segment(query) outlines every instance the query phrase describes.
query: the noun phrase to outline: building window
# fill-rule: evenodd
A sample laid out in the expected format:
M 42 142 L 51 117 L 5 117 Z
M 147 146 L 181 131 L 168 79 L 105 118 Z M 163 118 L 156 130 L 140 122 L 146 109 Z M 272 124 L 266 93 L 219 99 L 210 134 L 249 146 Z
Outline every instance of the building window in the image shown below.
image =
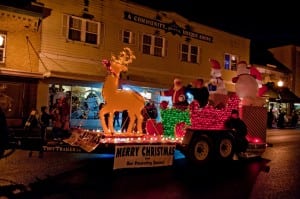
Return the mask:
M 235 70 L 237 70 L 237 66 L 238 58 L 236 55 L 229 54 L 227 52 L 224 56 L 224 69 L 229 70 L 237 71 Z
M 0 63 L 5 63 L 5 57 L 6 41 L 6 36 L 5 34 L 1 34 L 0 32 Z
M 98 45 L 99 43 L 101 25 L 100 22 L 98 22 L 87 19 L 77 17 L 68 15 L 64 15 L 63 25 L 64 30 L 64 34 L 68 40 L 83 42 L 85 43 Z
M 130 44 L 134 44 L 135 42 L 135 33 L 134 33 L 131 31 L 126 30 L 122 30 L 121 33 L 121 39 L 123 43 Z
M 199 63 L 200 50 L 199 46 L 196 46 L 188 44 L 182 44 L 181 47 L 181 61 L 185 62 L 198 63 Z
M 148 35 L 144 34 L 142 40 L 142 51 L 144 54 L 155 55 L 153 56 L 164 57 L 165 55 L 165 38 L 160 37 L 158 36 L 152 35 Z

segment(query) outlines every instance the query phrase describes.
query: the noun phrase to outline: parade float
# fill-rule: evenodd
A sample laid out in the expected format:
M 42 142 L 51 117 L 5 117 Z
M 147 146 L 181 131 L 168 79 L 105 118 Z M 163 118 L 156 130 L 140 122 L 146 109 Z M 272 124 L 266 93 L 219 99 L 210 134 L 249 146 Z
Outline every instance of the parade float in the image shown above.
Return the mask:
M 201 164 L 211 160 L 232 160 L 235 153 L 240 157 L 248 157 L 261 156 L 266 148 L 266 123 L 267 113 L 266 109 L 263 105 L 263 99 L 257 95 L 258 91 L 258 85 L 254 75 L 247 71 L 238 72 L 237 76 L 233 81 L 236 85 L 236 94 L 232 95 L 228 95 L 224 85 L 221 81 L 220 68 L 217 61 L 212 59 L 209 61 L 212 65 L 212 76 L 214 83 L 218 79 L 214 92 L 211 93 L 211 103 L 200 109 L 198 102 L 194 100 L 184 109 L 180 109 L 168 106 L 168 101 L 161 101 L 158 108 L 161 120 L 150 118 L 145 121 L 143 116 L 143 112 L 146 102 L 144 98 L 136 91 L 119 89 L 119 79 L 121 73 L 129 70 L 129 64 L 136 58 L 130 48 L 125 48 L 117 57 L 113 55 L 110 59 L 102 59 L 102 65 L 107 70 L 107 75 L 103 85 L 102 94 L 104 101 L 104 105 L 99 112 L 99 117 L 103 128 L 91 130 L 78 127 L 71 130 L 71 135 L 62 142 L 43 145 L 43 151 L 85 152 L 90 153 L 103 153 L 109 151 L 114 153 L 114 169 L 127 168 L 169 166 L 173 164 L 175 150 L 178 149 L 184 154 L 186 158 L 197 164 Z M 238 146 L 238 142 L 235 138 L 237 133 L 233 129 L 224 129 L 224 122 L 229 116 L 233 109 L 239 110 L 242 118 L 248 127 L 248 131 L 247 138 L 249 143 L 247 150 L 240 153 Z M 114 130 L 113 121 L 114 112 L 127 110 L 129 123 L 126 133 Z M 108 115 L 108 122 L 105 121 L 105 115 Z M 221 101 L 223 106 L 218 106 Z M 240 64 L 241 68 L 245 65 Z M 221 85 L 221 89 L 217 87 Z

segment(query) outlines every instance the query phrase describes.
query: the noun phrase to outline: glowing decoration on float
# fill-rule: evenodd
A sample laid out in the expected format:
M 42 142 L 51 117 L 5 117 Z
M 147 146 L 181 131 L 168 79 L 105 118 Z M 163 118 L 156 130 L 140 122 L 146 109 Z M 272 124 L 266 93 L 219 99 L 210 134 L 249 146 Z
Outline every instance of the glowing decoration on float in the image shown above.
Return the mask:
M 253 68 L 250 71 L 250 68 L 255 66 L 250 66 L 244 61 L 240 61 L 237 65 L 237 76 L 232 79 L 232 82 L 236 84 L 235 85 L 236 93 L 241 100 L 241 104 L 244 105 L 263 106 L 265 102 L 264 98 L 259 97 L 259 86 L 258 82 L 262 81 L 261 80 L 261 77 L 259 72 Z M 251 73 L 252 70 L 252 75 Z
M 147 135 L 151 135 L 155 136 L 159 135 L 163 135 L 164 130 L 163 127 L 162 123 L 157 123 L 155 119 L 148 119 L 146 122 L 146 129 Z
M 174 108 L 165 108 L 167 109 L 162 109 L 161 112 L 162 123 L 164 128 L 164 136 L 170 137 L 173 138 L 175 137 L 174 131 L 177 123 L 182 122 L 183 122 L 187 125 L 190 125 L 190 119 L 189 110 L 182 110 Z M 160 107 L 164 107 L 164 102 L 162 102 Z
M 176 124 L 175 127 L 174 131 L 175 133 L 176 138 L 179 138 L 184 137 L 186 132 L 186 128 L 190 127 L 184 122 L 180 122 Z
M 99 117 L 105 134 L 111 134 L 115 132 L 113 125 L 113 120 L 114 112 L 128 110 L 129 123 L 127 131 L 129 133 L 133 133 L 133 127 L 136 120 L 137 128 L 137 134 L 142 133 L 142 125 L 143 117 L 141 113 L 144 107 L 145 103 L 145 99 L 138 93 L 134 91 L 130 90 L 123 90 L 119 89 L 119 81 L 120 73 L 128 71 L 128 64 L 133 62 L 131 61 L 136 58 L 130 48 L 124 48 L 124 49 L 117 58 L 113 55 L 110 60 L 103 60 L 102 63 L 108 71 L 108 74 L 104 82 L 102 90 L 102 95 L 105 103 L 103 107 L 99 112 Z M 105 119 L 104 115 L 109 113 L 108 125 L 106 125 Z
M 219 62 L 217 60 L 210 58 L 209 61 L 211 65 L 211 77 L 210 81 L 208 85 L 209 95 L 210 104 L 214 106 L 214 107 L 223 108 L 226 104 L 227 99 L 228 101 L 228 92 L 225 86 L 225 84 L 223 80 L 221 70 L 221 66 Z
M 224 128 L 224 122 L 230 115 L 232 109 L 238 109 L 240 100 L 236 95 L 231 95 L 233 96 L 230 96 L 227 102 L 227 106 L 222 109 L 217 109 L 214 107 L 209 105 L 203 108 L 199 108 L 199 104 L 195 101 L 192 102 L 189 107 L 190 111 L 191 128 L 198 129 L 215 129 L 215 130 Z
M 221 70 L 221 66 L 219 62 L 217 60 L 213 59 L 210 58 L 209 61 L 211 65 L 211 78 L 209 84 L 209 90 L 210 94 L 216 93 L 220 94 L 227 95 L 228 91 L 226 90 L 224 82 L 222 76 Z

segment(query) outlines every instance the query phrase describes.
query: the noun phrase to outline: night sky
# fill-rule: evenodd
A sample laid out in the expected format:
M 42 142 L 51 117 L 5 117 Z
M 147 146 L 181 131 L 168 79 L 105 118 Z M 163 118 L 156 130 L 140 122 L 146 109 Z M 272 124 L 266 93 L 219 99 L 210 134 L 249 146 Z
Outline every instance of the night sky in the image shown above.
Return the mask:
M 195 0 L 133 0 L 131 1 L 148 6 L 158 10 L 173 11 L 185 17 L 190 20 L 235 34 L 251 39 L 253 45 L 259 48 L 269 48 L 291 44 L 300 45 L 300 23 L 299 10 L 295 10 L 299 7 L 288 1 L 279 1 L 276 5 L 272 0 L 272 4 L 267 4 L 263 1 L 260 1 L 265 4 L 259 4 L 258 2 L 243 0 L 238 4 L 236 0 L 234 4 L 224 0 L 222 4 L 216 1 L 207 1 L 207 2 Z M 201 3 L 205 3 L 202 6 Z

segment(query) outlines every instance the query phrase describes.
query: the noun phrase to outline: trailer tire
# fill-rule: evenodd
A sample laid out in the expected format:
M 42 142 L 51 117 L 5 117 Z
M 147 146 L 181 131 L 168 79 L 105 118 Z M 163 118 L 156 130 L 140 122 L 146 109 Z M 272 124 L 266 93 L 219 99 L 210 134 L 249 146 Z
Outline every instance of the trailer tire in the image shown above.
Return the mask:
M 216 145 L 216 156 L 218 160 L 232 160 L 235 152 L 234 151 L 234 143 L 233 139 L 228 136 L 220 138 Z
M 212 143 L 210 139 L 208 137 L 204 136 L 200 136 L 193 139 L 190 146 L 189 145 L 188 156 L 189 160 L 193 163 L 198 165 L 201 164 L 208 162 L 212 157 Z

